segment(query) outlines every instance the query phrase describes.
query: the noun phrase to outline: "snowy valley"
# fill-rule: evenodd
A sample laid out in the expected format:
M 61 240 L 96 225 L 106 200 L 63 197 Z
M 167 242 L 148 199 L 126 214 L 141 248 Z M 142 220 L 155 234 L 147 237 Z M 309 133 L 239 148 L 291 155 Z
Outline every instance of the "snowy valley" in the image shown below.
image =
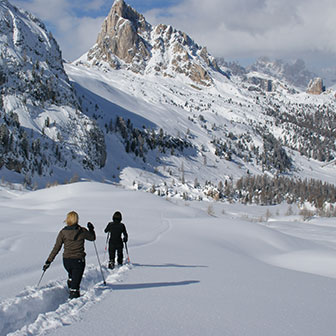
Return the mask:
M 265 207 L 203 202 L 187 202 L 179 200 L 165 200 L 149 193 L 125 190 L 106 184 L 90 182 L 82 182 L 30 192 L 0 192 L 1 233 L 0 250 L 1 267 L 0 272 L 0 335 L 81 335 L 85 334 L 134 335 L 250 335 L 271 334 L 275 336 L 300 335 L 334 335 L 335 321 L 333 314 L 335 303 L 336 253 L 334 220 L 318 218 L 304 221 L 297 208 L 285 205 Z M 80 224 L 85 226 L 87 221 L 93 221 L 98 236 L 96 242 L 107 284 L 104 286 L 92 242 L 86 242 L 87 266 L 81 286 L 81 298 L 69 301 L 62 256 L 58 256 L 42 280 L 40 287 L 36 286 L 42 273 L 41 267 L 52 247 L 69 209 L 76 209 L 80 215 Z M 115 209 L 121 211 L 130 236 L 128 250 L 132 262 L 110 272 L 106 266 L 105 237 L 103 230 Z
M 334 88 L 328 88 L 298 60 L 291 64 L 262 58 L 248 68 L 213 57 L 186 34 L 166 25 L 153 26 L 123 0 L 115 0 L 92 49 L 73 62 L 64 61 L 57 42 L 39 19 L 1 0 L 0 5 L 0 272 L 0 335 L 153 335 L 301 336 L 334 336 L 336 324 L 333 314 L 336 272 L 335 204 L 336 200 L 336 101 Z M 93 243 L 86 242 L 86 267 L 79 298 L 69 301 L 61 254 L 56 258 L 38 286 L 43 264 L 48 256 L 67 213 L 72 210 L 78 211 L 82 227 L 90 220 L 96 227 L 98 253 L 106 280 L 104 285 Z M 121 211 L 129 233 L 130 262 L 112 271 L 107 269 L 106 236 L 103 231 L 115 210 Z
M 313 74 L 306 70 L 303 63 L 298 61 L 292 65 L 261 58 L 250 70 L 216 59 L 184 33 L 165 25 L 152 26 L 138 13 L 123 1 L 116 1 L 103 25 L 95 46 L 73 63 L 64 63 L 64 69 L 57 44 L 39 20 L 16 9 L 5 0 L 1 5 L 3 10 L 2 21 L 7 30 L 3 37 L 2 125 L 0 132 L 2 156 L 0 162 L 2 180 L 12 183 L 24 183 L 25 187 L 34 189 L 86 179 L 120 184 L 128 188 L 145 190 L 164 196 L 179 195 L 183 199 L 224 198 L 222 187 L 229 184 L 232 190 L 240 178 L 265 174 L 269 177 L 288 176 L 294 181 L 316 179 L 329 184 L 335 184 L 335 91 L 327 89 L 318 81 L 312 81 L 309 94 L 302 88 Z M 333 200 L 325 198 L 326 205 Z

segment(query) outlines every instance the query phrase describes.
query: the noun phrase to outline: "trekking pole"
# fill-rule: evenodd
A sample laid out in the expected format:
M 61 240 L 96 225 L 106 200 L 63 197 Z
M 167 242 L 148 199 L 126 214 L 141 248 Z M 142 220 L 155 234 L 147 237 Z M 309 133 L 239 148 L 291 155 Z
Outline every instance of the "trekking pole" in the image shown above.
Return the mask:
M 97 249 L 95 242 L 96 241 L 93 241 L 95 250 L 96 252 L 97 257 L 100 268 L 101 273 L 103 280 L 104 285 L 106 285 L 106 283 L 102 269 L 102 268 L 99 257 Z
M 47 270 L 44 270 L 37 285 L 38 288 L 39 286 L 46 271 Z
M 128 251 L 127 242 L 124 242 L 127 255 L 127 262 L 130 263 L 130 259 Z

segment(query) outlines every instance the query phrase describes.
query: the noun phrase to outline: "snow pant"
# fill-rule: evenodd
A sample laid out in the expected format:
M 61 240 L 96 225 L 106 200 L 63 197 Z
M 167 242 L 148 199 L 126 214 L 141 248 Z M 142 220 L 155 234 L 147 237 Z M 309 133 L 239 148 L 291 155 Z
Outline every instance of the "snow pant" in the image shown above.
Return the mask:
M 117 244 L 109 244 L 109 260 L 113 262 L 114 264 L 116 253 L 117 251 L 117 261 L 119 265 L 122 265 L 123 261 L 123 245 Z
M 77 290 L 81 289 L 80 288 L 80 282 L 81 282 L 85 267 L 85 258 L 75 259 L 63 258 L 63 264 L 65 268 L 68 273 L 68 278 L 71 279 L 70 285 L 70 289 Z

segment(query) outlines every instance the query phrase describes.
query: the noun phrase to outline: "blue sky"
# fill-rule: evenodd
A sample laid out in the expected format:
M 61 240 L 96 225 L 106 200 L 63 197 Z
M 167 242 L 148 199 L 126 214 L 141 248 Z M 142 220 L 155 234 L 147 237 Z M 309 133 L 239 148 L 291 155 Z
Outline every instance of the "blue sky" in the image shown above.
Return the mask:
M 126 3 L 135 8 L 138 12 L 143 13 L 149 11 L 153 9 L 162 9 L 169 8 L 179 3 L 179 0 L 168 0 L 164 1 L 160 0 L 126 0 Z M 74 6 L 73 10 L 77 17 L 83 17 L 89 16 L 93 17 L 97 17 L 106 16 L 110 9 L 114 1 L 115 0 L 107 0 L 101 3 L 97 2 L 97 6 L 93 8 L 91 7 L 88 8 L 84 6 Z M 32 2 L 31 0 L 22 0 L 21 3 L 27 3 Z M 83 0 L 82 3 L 85 2 L 89 3 L 94 1 L 89 1 Z
M 182 1 L 176 0 L 168 0 L 164 1 L 160 0 L 134 0 L 128 1 L 126 0 L 127 3 L 141 13 L 146 12 L 154 8 L 159 9 L 169 8 L 180 3 Z
M 160 23 L 170 24 L 176 28 L 187 33 L 199 44 L 207 47 L 211 54 L 233 60 L 238 60 L 242 63 L 247 62 L 261 56 L 267 56 L 273 59 L 279 58 L 293 60 L 301 57 L 312 67 L 318 68 L 335 65 L 336 43 L 335 31 L 336 25 L 336 14 L 334 0 L 184 0 L 125 0 L 125 2 L 144 15 L 148 22 L 154 25 Z M 113 0 L 8 0 L 12 3 L 33 13 L 43 20 L 56 38 L 66 59 L 73 60 L 79 57 L 84 53 L 94 44 L 101 25 L 113 4 Z

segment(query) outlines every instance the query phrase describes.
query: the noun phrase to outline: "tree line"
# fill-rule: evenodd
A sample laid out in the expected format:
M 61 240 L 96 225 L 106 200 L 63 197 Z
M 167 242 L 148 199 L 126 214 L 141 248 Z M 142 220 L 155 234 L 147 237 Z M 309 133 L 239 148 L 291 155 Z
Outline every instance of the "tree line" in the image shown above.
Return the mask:
M 274 205 L 284 202 L 291 204 L 295 203 L 302 204 L 306 202 L 310 203 L 318 209 L 322 209 L 328 204 L 334 205 L 336 201 L 336 189 L 335 185 L 315 179 L 300 179 L 284 176 L 276 176 L 272 177 L 266 174 L 261 175 L 247 175 L 239 179 L 235 182 L 226 179 L 224 183 L 220 182 L 217 187 L 213 189 L 208 194 L 216 199 L 226 199 L 232 201 L 238 201 L 245 204 Z

